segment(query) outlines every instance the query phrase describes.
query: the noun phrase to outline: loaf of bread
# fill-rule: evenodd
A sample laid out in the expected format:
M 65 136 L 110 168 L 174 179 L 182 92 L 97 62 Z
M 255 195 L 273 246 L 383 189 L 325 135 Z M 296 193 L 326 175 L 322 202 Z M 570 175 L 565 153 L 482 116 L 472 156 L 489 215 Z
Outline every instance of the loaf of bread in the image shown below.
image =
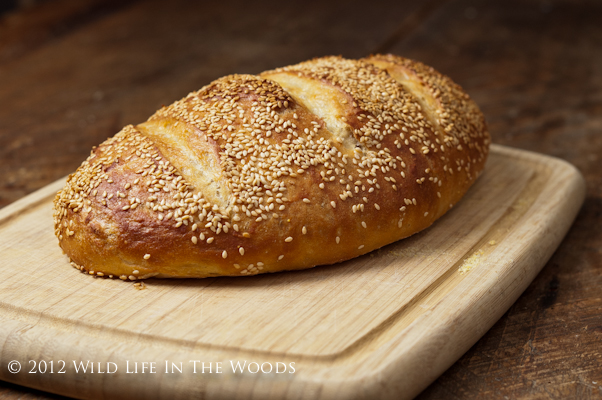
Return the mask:
M 253 275 L 268 272 L 302 269 L 351 259 L 425 229 L 460 200 L 485 166 L 490 140 L 483 114 L 463 90 L 451 80 L 422 63 L 391 55 L 377 55 L 358 60 L 330 56 L 254 75 L 230 75 L 217 80 L 156 113 L 149 120 L 136 126 L 130 125 L 94 149 L 55 198 L 54 229 L 60 245 L 77 269 L 92 275 L 134 280 L 152 277 L 196 277 Z

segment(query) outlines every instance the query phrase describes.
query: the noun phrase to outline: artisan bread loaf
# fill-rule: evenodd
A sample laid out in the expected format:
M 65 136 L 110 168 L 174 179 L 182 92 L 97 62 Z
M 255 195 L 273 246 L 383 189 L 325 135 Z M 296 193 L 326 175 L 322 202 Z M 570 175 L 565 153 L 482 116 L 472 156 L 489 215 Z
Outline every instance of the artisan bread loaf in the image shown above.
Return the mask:
M 237 276 L 306 268 L 343 261 L 361 255 L 426 228 L 458 202 L 484 168 L 490 141 L 482 113 L 468 95 L 447 77 L 418 62 L 391 55 L 378 55 L 359 60 L 325 57 L 255 75 L 230 75 L 215 81 L 167 107 L 158 110 L 149 120 L 136 126 L 129 125 L 96 148 L 55 197 L 54 228 L 59 243 L 75 267 L 92 275 L 134 280 L 151 277 L 182 277 Z

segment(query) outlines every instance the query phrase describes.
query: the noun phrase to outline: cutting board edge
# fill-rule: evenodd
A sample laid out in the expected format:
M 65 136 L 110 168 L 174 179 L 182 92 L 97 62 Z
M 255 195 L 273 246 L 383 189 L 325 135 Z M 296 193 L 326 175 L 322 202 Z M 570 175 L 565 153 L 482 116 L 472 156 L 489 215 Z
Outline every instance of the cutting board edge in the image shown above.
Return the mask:
M 0 225 L 7 223 L 13 218 L 28 210 L 29 208 L 34 207 L 54 197 L 59 190 L 62 189 L 66 182 L 67 177 L 63 177 L 37 190 L 14 202 L 0 209 Z
M 550 175 L 557 173 L 563 174 L 564 179 L 558 179 L 566 191 L 561 200 L 562 204 L 556 207 L 564 209 L 565 213 L 557 213 L 563 217 L 559 227 L 558 221 L 546 216 L 546 211 L 537 208 L 537 201 L 530 208 L 533 214 L 530 218 L 535 219 L 542 216 L 545 222 L 538 231 L 538 236 L 532 236 L 532 241 L 541 251 L 530 252 L 530 258 L 518 258 L 511 267 L 504 269 L 505 274 L 510 274 L 514 271 L 525 271 L 521 280 L 510 280 L 506 287 L 499 287 L 493 283 L 484 286 L 497 291 L 486 293 L 481 298 L 486 304 L 494 303 L 499 299 L 503 300 L 503 306 L 498 305 L 491 308 L 494 312 L 483 313 L 490 317 L 480 325 L 482 331 L 477 335 L 469 335 L 473 325 L 464 321 L 464 327 L 460 317 L 469 306 L 484 306 L 473 301 L 465 300 L 463 306 L 458 308 L 456 313 L 447 319 L 458 322 L 446 340 L 441 340 L 442 332 L 436 332 L 435 336 L 430 339 L 429 334 L 416 337 L 417 333 L 430 332 L 428 324 L 438 320 L 440 326 L 444 325 L 436 312 L 427 313 L 413 323 L 412 328 L 400 333 L 394 346 L 403 346 L 402 339 L 407 341 L 407 334 L 414 334 L 414 340 L 421 340 L 421 347 L 410 347 L 410 351 L 398 356 L 373 373 L 390 375 L 386 378 L 371 380 L 375 385 L 374 392 L 385 398 L 397 399 L 412 398 L 417 395 L 444 372 L 467 351 L 489 330 L 516 301 L 546 264 L 568 232 L 585 199 L 586 187 L 584 178 L 575 166 L 559 158 L 538 154 L 523 150 L 494 145 L 494 150 L 519 159 L 538 160 L 547 160 L 553 167 Z M 424 348 L 436 347 L 438 345 L 451 350 L 435 359 L 433 355 L 424 354 Z M 465 294 L 479 291 L 469 278 L 460 284 L 465 288 Z M 382 386 L 392 382 L 400 385 L 397 389 L 390 388 L 388 396 L 382 396 Z M 370 354 L 372 358 L 382 357 L 391 352 L 386 348 L 382 348 L 377 352 Z M 548 187 L 546 191 L 541 193 L 538 197 L 540 203 L 553 188 Z M 416 368 L 416 365 L 425 365 L 425 360 L 429 358 L 435 360 L 426 368 Z M 489 272 L 489 281 L 505 281 Z M 551 230 L 556 232 L 551 241 L 543 240 Z M 392 379 L 400 374 L 410 378 L 406 380 Z M 524 224 L 514 227 L 519 231 L 527 229 Z M 460 344 L 454 347 L 444 347 L 447 343 Z M 425 344 L 425 340 L 432 341 L 432 345 Z M 526 265 L 538 265 L 534 269 Z M 449 338 L 458 337 L 456 341 Z M 466 300 L 471 296 L 464 296 Z M 461 340 L 467 338 L 471 340 Z
M 377 389 L 382 391 L 384 383 L 391 382 L 392 379 L 384 379 L 394 371 L 399 372 L 390 361 L 388 364 L 383 363 L 379 369 L 367 374 L 349 379 L 332 377 L 332 384 L 327 391 L 321 391 L 323 399 L 334 387 L 339 397 L 348 397 L 343 395 L 347 393 L 351 398 L 358 394 L 358 385 L 363 387 L 362 392 L 367 395 Z M 515 287 L 511 300 L 506 293 L 506 306 L 498 312 L 499 316 L 491 318 L 492 322 L 489 326 L 485 327 L 482 331 L 467 348 L 463 350 L 458 346 L 453 355 L 446 355 L 450 361 L 448 366 L 442 367 L 440 371 L 432 370 L 430 374 L 436 374 L 436 376 L 422 380 L 427 383 L 420 385 L 414 384 L 409 387 L 389 387 L 385 388 L 392 398 L 399 398 L 400 391 L 406 394 L 412 393 L 417 394 L 441 373 L 446 369 L 489 329 L 497 320 L 516 300 L 543 266 L 554 250 L 556 246 L 552 246 L 548 254 L 537 269 L 533 269 L 532 273 L 520 281 L 520 285 Z M 575 187 L 574 193 L 579 193 L 581 200 L 577 206 L 574 201 L 568 206 L 573 208 L 571 212 L 571 216 L 565 219 L 563 234 L 558 236 L 556 241 L 559 243 L 566 232 L 579 209 L 585 193 L 585 187 L 583 183 L 583 179 L 576 169 L 571 165 L 561 160 L 552 157 L 539 155 L 519 150 L 509 149 L 499 146 L 493 146 L 492 151 L 513 156 L 514 157 L 533 159 L 544 157 L 554 162 L 559 169 L 562 166 L 567 171 L 572 170 L 574 177 L 571 182 Z M 3 223 L 12 213 L 21 212 L 26 208 L 45 200 L 56 192 L 64 183 L 65 180 L 61 179 L 14 203 L 0 211 L 0 223 Z M 64 388 L 54 386 L 51 381 L 46 382 L 42 380 L 36 384 L 36 382 L 27 382 L 26 385 L 60 394 L 64 394 L 76 397 L 80 397 L 83 392 L 71 391 L 66 392 Z M 295 380 L 290 382 L 285 392 L 280 393 L 290 393 L 289 386 L 304 388 L 314 385 L 323 389 L 324 382 L 315 382 L 310 375 L 307 380 L 299 379 L 304 377 L 297 375 Z M 11 359 L 13 355 L 17 358 L 18 354 L 5 354 L 5 342 L 12 336 L 14 340 L 16 332 L 14 330 L 6 335 L 0 335 L 5 338 L 2 348 L 3 360 Z M 423 317 L 415 321 L 412 325 L 414 332 L 421 324 L 425 324 L 429 318 L 434 318 L 432 313 L 426 313 Z M 4 365 L 3 369 L 0 373 L 0 378 L 9 381 L 20 384 L 25 384 L 19 380 L 10 379 L 11 375 L 6 374 Z M 378 358 L 379 353 L 386 353 L 388 350 L 382 347 L 376 352 L 372 353 L 372 358 Z M 139 354 L 142 355 L 146 350 L 143 348 Z M 408 352 L 406 356 L 412 356 L 412 352 Z M 403 332 L 404 336 L 407 336 L 407 332 Z M 373 392 L 382 395 L 382 392 Z M 396 361 L 400 361 L 399 356 Z M 141 385 L 146 385 L 143 381 Z M 390 342 L 393 345 L 395 341 Z M 414 355 L 415 358 L 420 355 Z M 407 366 L 412 363 L 406 363 Z M 526 263 L 525 259 L 522 263 Z M 441 359 L 437 360 L 441 363 Z M 100 352 L 98 358 L 100 358 Z

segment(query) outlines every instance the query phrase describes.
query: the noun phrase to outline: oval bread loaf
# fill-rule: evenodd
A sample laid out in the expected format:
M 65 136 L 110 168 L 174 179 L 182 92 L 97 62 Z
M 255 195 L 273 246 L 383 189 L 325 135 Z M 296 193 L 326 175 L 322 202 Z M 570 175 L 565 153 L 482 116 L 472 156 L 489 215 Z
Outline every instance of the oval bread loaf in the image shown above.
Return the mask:
M 128 126 L 96 148 L 56 196 L 54 218 L 56 237 L 75 267 L 92 275 L 134 280 L 151 277 L 203 277 L 224 275 L 237 276 L 307 268 L 354 258 L 426 228 L 458 202 L 484 168 L 490 141 L 483 115 L 466 93 L 448 78 L 419 62 L 391 55 L 378 55 L 356 60 L 328 56 L 259 74 L 226 76 L 156 112 L 146 123 Z

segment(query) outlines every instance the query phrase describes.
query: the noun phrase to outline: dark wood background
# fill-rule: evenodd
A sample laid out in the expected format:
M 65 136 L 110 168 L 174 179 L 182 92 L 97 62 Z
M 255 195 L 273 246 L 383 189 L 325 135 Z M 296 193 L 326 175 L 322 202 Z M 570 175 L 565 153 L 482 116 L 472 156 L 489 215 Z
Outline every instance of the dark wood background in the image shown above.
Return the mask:
M 587 179 L 587 197 L 577 220 L 560 247 L 528 289 L 494 327 L 418 398 L 423 399 L 570 399 L 602 399 L 602 1 L 539 0 L 375 1 L 261 2 L 221 0 L 217 2 L 86 0 L 0 1 L 0 207 L 70 173 L 85 159 L 92 147 L 118 131 L 125 124 L 142 122 L 162 104 L 168 104 L 218 77 L 231 73 L 252 73 L 328 54 L 359 57 L 376 52 L 389 52 L 420 60 L 448 75 L 465 88 L 485 112 L 494 142 L 559 157 L 573 163 Z M 0 400 L 61 398 L 0 381 Z

